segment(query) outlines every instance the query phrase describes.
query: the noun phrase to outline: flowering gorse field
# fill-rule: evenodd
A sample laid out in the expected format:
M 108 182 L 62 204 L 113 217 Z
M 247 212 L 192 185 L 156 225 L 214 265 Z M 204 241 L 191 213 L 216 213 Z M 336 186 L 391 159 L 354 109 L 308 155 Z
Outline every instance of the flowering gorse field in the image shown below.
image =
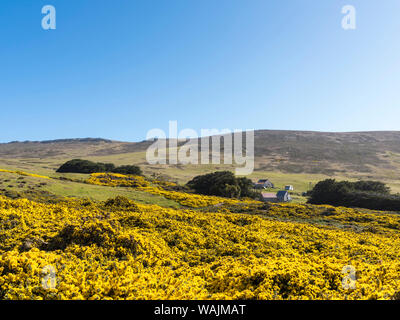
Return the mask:
M 400 219 L 397 214 L 377 212 L 362 212 L 352 209 L 323 206 L 247 203 L 232 200 L 213 207 L 201 208 L 197 200 L 203 196 L 189 195 L 195 198 L 193 208 L 181 209 L 164 208 L 156 205 L 144 205 L 122 198 L 117 198 L 102 202 L 71 199 L 52 204 L 31 202 L 25 199 L 12 200 L 0 196 L 0 299 L 395 299 L 400 297 L 400 242 L 399 237 Z M 345 276 L 341 270 L 349 264 L 356 269 L 355 289 L 343 287 L 342 282 Z M 205 204 L 210 205 L 209 197 L 204 197 Z M 161 186 L 151 186 L 159 190 L 163 190 Z

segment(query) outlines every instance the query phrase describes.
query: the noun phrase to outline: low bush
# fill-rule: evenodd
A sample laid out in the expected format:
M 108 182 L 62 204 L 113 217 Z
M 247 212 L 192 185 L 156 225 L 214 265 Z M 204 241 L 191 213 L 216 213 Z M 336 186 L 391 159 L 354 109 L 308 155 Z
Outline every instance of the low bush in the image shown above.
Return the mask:
M 312 204 L 328 204 L 336 206 L 358 207 L 376 210 L 386 210 L 391 211 L 400 210 L 400 196 L 390 194 L 390 189 L 384 183 L 377 181 L 362 181 L 354 182 L 344 181 L 338 182 L 333 179 L 327 179 L 318 183 L 317 183 L 313 189 L 308 192 L 308 202 Z
M 252 191 L 252 184 L 251 180 L 243 177 L 239 178 L 235 177 L 233 173 L 229 171 L 221 171 L 208 174 L 202 175 L 197 176 L 187 183 L 187 187 L 193 190 L 197 193 L 207 195 L 211 195 L 232 198 L 247 197 L 256 198 L 258 194 Z
M 133 165 L 126 165 L 117 167 L 111 163 L 107 163 L 93 162 L 88 160 L 76 159 L 68 161 L 62 165 L 57 169 L 57 172 L 62 173 L 83 173 L 88 174 L 95 173 L 108 172 L 124 174 L 138 175 L 142 175 L 142 171 L 141 171 L 140 167 Z

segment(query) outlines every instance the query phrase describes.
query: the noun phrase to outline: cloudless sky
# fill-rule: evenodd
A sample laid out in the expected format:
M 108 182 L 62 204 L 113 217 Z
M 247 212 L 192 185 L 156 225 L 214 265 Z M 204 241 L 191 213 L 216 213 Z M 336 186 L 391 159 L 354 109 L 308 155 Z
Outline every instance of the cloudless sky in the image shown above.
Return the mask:
M 191 128 L 198 131 L 202 128 L 315 130 L 326 131 L 400 130 L 400 0 L 394 0 L 145 0 L 33 0 L 1 0 L 0 5 L 0 106 L 1 114 L 0 141 L 27 140 L 44 140 L 61 138 L 98 137 L 127 141 L 144 140 L 149 129 L 160 128 L 167 131 L 169 120 L 178 120 L 178 129 Z M 343 6 L 350 4 L 357 9 L 357 30 L 343 30 L 341 24 Z M 56 8 L 57 29 L 44 31 L 41 26 L 42 7 L 49 4 Z

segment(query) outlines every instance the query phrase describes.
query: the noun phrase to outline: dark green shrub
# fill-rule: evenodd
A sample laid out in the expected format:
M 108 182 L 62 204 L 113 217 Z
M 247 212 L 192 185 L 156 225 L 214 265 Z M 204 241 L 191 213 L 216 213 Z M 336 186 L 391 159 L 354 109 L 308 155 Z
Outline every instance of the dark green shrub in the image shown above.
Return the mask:
M 87 160 L 78 159 L 74 159 L 67 162 L 60 166 L 57 172 L 64 173 L 83 173 L 87 174 L 103 172 L 110 172 L 123 174 L 142 175 L 142 171 L 141 171 L 140 167 L 132 165 L 126 165 L 118 167 L 111 163 L 100 163 L 94 162 Z
M 312 190 L 307 193 L 309 197 L 308 202 L 314 204 L 328 204 L 336 206 L 358 207 L 376 210 L 388 210 L 395 211 L 400 210 L 400 196 L 389 194 L 390 190 L 384 183 L 377 181 L 362 181 L 354 182 L 344 181 L 338 182 L 333 179 L 329 179 L 318 182 Z
M 232 172 L 228 171 L 221 171 L 208 174 L 197 176 L 187 183 L 187 187 L 193 190 L 197 193 L 207 195 L 212 195 L 232 198 L 247 197 L 256 197 L 256 194 L 251 190 L 252 186 L 251 180 L 244 178 L 236 178 Z
M 126 165 L 122 166 L 119 166 L 112 170 L 112 172 L 116 173 L 125 174 L 138 175 L 142 175 L 142 171 L 140 168 L 140 167 L 133 165 Z
M 108 172 L 112 171 L 115 167 L 113 164 L 97 163 L 88 160 L 74 159 L 69 161 L 68 161 L 62 165 L 60 167 L 57 171 L 57 172 L 64 173 L 85 173 L 87 174 L 99 172 Z

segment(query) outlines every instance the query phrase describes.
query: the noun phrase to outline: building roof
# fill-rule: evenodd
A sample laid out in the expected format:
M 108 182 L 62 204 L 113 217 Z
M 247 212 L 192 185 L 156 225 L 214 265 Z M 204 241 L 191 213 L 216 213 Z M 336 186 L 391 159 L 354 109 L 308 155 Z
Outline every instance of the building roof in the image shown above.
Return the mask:
M 275 198 L 278 196 L 274 193 L 261 193 L 263 198 Z

